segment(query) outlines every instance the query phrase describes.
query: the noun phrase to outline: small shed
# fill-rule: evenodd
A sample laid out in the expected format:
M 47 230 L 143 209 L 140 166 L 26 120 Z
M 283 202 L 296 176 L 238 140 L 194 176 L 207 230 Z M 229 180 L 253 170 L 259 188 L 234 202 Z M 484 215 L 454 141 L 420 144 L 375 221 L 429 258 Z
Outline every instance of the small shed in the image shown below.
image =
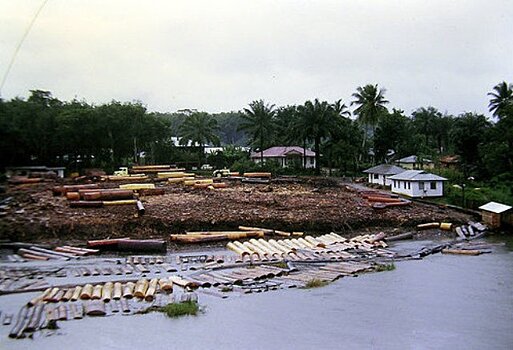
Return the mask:
M 507 205 L 495 202 L 493 201 L 479 207 L 481 211 L 482 221 L 491 228 L 500 228 L 502 222 L 506 221 L 511 220 L 511 212 L 512 207 Z
M 388 177 L 401 173 L 406 170 L 395 165 L 389 164 L 382 164 L 370 168 L 363 171 L 363 172 L 368 174 L 368 182 L 373 184 L 377 184 L 385 186 L 391 186 L 392 182 Z

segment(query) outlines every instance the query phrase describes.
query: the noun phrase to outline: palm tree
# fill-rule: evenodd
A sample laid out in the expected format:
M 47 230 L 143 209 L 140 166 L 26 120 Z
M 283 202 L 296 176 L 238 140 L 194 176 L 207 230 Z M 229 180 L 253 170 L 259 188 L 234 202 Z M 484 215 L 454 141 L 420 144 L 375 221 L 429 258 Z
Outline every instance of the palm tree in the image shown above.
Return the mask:
M 187 116 L 179 129 L 179 133 L 181 137 L 179 144 L 183 145 L 187 145 L 190 141 L 192 146 L 198 145 L 200 151 L 199 158 L 200 164 L 203 158 L 204 148 L 205 144 L 210 143 L 215 145 L 219 145 L 220 141 L 217 135 L 218 127 L 216 118 L 215 119 L 207 113 L 203 112 L 196 112 Z
M 356 93 L 352 94 L 352 97 L 356 99 L 350 103 L 358 107 L 353 111 L 358 117 L 357 119 L 365 128 L 364 136 L 362 145 L 362 149 L 365 149 L 365 145 L 367 137 L 367 128 L 370 126 L 374 132 L 381 115 L 387 111 L 385 104 L 390 103 L 384 97 L 385 89 L 378 89 L 378 85 L 369 84 L 362 87 L 358 87 Z
M 346 112 L 346 107 L 339 101 L 332 105 L 325 101 L 321 102 L 316 98 L 314 102 L 306 101 L 304 105 L 298 107 L 299 116 L 296 129 L 303 130 L 302 133 L 306 138 L 311 140 L 314 142 L 314 146 L 316 162 L 316 174 L 320 175 L 320 145 L 322 140 L 332 135 L 339 127 L 339 121 Z
M 258 100 L 250 103 L 249 108 L 245 108 L 242 116 L 243 120 L 239 128 L 250 133 L 252 141 L 252 143 L 259 145 L 261 157 L 260 156 L 261 164 L 263 167 L 263 153 L 266 140 L 272 138 L 274 120 L 273 119 L 275 115 L 274 105 L 267 104 L 262 100 Z
M 504 81 L 498 84 L 493 88 L 493 92 L 487 94 L 492 97 L 489 104 L 489 111 L 494 113 L 493 115 L 500 118 L 504 115 L 506 107 L 513 105 L 513 84 L 508 84 Z

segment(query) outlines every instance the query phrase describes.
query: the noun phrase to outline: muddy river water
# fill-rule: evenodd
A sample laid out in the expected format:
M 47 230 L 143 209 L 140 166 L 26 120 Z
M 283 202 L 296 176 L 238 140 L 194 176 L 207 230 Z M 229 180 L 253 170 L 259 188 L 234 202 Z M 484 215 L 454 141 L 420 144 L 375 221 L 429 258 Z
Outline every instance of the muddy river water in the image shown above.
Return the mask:
M 493 253 L 476 256 L 453 256 L 436 254 L 417 261 L 396 262 L 396 270 L 343 278 L 323 288 L 305 290 L 292 289 L 232 297 L 224 300 L 214 297 L 200 294 L 200 304 L 205 305 L 205 312 L 199 316 L 170 319 L 159 313 L 121 317 L 88 318 L 78 321 L 60 323 L 61 328 L 53 336 L 39 336 L 34 339 L 12 340 L 6 337 L 10 327 L 0 326 L 0 349 L 219 349 L 513 349 L 513 240 L 500 238 L 508 244 L 495 249 Z M 27 296 L 12 295 L 0 298 L 0 304 L 24 301 Z M 420 246 L 422 242 L 401 243 L 402 247 Z

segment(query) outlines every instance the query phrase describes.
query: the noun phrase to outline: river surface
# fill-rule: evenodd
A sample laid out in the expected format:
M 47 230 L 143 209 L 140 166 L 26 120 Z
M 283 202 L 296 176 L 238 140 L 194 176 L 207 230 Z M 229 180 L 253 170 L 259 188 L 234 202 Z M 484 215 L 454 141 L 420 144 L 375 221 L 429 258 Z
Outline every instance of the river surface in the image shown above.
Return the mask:
M 455 256 L 436 254 L 417 261 L 396 262 L 396 270 L 343 278 L 326 287 L 307 290 L 292 289 L 221 299 L 200 294 L 200 303 L 205 306 L 205 312 L 197 317 L 189 316 L 179 319 L 170 319 L 159 313 L 143 315 L 88 318 L 78 321 L 60 322 L 59 334 L 34 339 L 12 340 L 6 337 L 10 327 L 0 326 L 0 349 L 153 349 L 453 349 L 513 349 L 513 241 L 509 239 L 506 246 L 495 248 L 493 253 L 476 256 Z M 15 302 L 20 296 L 0 297 L 0 303 Z M 401 247 L 421 246 L 422 242 L 401 243 Z

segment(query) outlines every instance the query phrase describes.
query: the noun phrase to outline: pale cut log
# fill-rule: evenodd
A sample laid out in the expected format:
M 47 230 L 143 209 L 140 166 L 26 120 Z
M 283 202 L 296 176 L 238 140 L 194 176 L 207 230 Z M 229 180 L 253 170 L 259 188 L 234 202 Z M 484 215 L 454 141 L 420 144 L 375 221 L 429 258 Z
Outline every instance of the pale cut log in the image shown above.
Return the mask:
M 426 229 L 433 229 L 441 227 L 439 226 L 441 225 L 437 222 L 431 222 L 433 223 L 429 223 L 421 224 L 417 225 L 417 229 L 421 230 Z
M 135 283 L 131 282 L 129 282 L 125 284 L 123 290 L 123 295 L 122 293 L 123 298 L 129 299 L 133 298 L 134 289 L 135 287 Z
M 134 297 L 140 298 L 144 298 L 149 284 L 147 279 L 141 279 L 136 283 L 134 291 Z
M 80 286 L 76 286 L 73 291 L 72 297 L 69 299 L 72 301 L 76 301 L 80 299 L 80 296 L 82 291 L 82 287 Z
M 469 250 L 457 249 L 453 249 L 445 248 L 447 249 L 443 249 L 442 252 L 443 254 L 447 254 L 466 255 L 480 255 L 482 251 L 478 250 Z
M 122 288 L 122 284 L 121 282 L 117 282 L 115 283 L 114 283 L 112 295 L 112 299 L 117 300 L 119 300 L 122 296 L 123 292 Z
M 144 296 L 145 301 L 149 302 L 153 300 L 157 291 L 158 279 L 155 278 L 150 280 L 148 288 Z

